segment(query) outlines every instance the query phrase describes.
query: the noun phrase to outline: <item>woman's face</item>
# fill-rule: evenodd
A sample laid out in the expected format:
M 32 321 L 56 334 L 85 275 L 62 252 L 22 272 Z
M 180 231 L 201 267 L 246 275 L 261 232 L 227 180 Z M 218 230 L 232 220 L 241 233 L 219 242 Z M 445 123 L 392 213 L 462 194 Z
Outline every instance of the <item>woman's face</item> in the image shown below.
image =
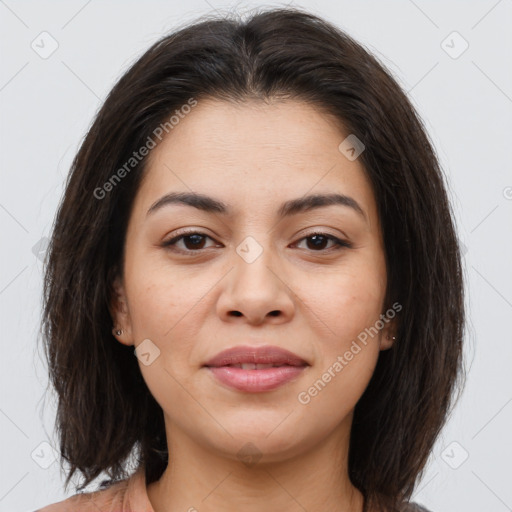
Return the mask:
M 177 432 L 204 448 L 237 459 L 250 446 L 269 461 L 299 454 L 331 436 L 347 436 L 354 408 L 372 376 L 380 351 L 389 348 L 394 323 L 385 312 L 386 266 L 375 200 L 361 163 L 342 142 L 346 137 L 332 119 L 308 104 L 291 100 L 275 104 L 249 103 L 239 106 L 215 100 L 200 101 L 151 153 L 144 180 L 135 199 L 126 236 L 124 274 L 116 283 L 115 325 L 123 329 L 118 341 L 136 346 L 140 369 L 149 389 L 164 411 L 167 432 Z M 279 369 L 207 368 L 206 363 L 223 350 L 242 346 L 253 348 L 272 346 L 288 350 L 300 359 L 300 368 L 277 362 Z M 201 194 L 225 206 L 210 212 L 207 200 L 197 206 L 161 199 L 174 193 Z M 281 208 L 291 201 L 303 202 L 308 196 L 336 194 L 349 198 L 343 202 L 309 202 L 309 208 Z M 168 246 L 184 229 L 190 234 Z M 336 238 L 349 245 L 336 245 Z

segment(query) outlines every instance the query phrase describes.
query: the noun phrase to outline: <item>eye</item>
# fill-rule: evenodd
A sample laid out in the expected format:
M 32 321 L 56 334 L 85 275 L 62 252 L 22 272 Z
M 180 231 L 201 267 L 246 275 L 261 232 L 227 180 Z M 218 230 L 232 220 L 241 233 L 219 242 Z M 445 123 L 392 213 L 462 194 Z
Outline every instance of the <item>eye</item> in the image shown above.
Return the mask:
M 312 233 L 301 239 L 299 242 L 305 240 L 308 246 L 308 240 L 311 240 L 310 247 L 313 247 L 313 252 L 317 252 L 326 251 L 335 248 L 335 250 L 340 249 L 343 247 L 348 248 L 352 246 L 349 242 L 342 240 L 332 235 L 326 233 L 316 232 L 317 233 Z M 326 242 L 331 241 L 334 245 L 327 249 L 325 247 Z
M 162 243 L 162 247 L 176 247 L 178 251 L 185 252 L 197 252 L 197 251 L 205 248 L 204 245 L 205 239 L 213 240 L 208 236 L 203 233 L 195 231 L 190 231 L 192 232 L 183 233 L 169 240 Z M 183 241 L 186 247 L 178 247 L 176 243 Z

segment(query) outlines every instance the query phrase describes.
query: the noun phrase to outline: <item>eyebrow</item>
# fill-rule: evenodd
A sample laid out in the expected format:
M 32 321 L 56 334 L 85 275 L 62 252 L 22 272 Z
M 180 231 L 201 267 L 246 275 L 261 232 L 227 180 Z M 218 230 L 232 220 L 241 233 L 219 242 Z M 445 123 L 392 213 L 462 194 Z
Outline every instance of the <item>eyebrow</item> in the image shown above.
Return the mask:
M 309 211 L 318 208 L 333 205 L 341 205 L 350 208 L 361 216 L 366 220 L 367 218 L 365 213 L 357 201 L 351 197 L 343 194 L 332 193 L 330 194 L 316 194 L 304 196 L 300 198 L 289 200 L 283 203 L 276 214 L 281 218 Z M 225 215 L 232 215 L 231 208 L 221 201 L 206 195 L 192 192 L 173 192 L 165 195 L 152 204 L 146 215 L 147 216 L 166 206 L 173 204 L 187 205 L 208 213 L 217 213 Z

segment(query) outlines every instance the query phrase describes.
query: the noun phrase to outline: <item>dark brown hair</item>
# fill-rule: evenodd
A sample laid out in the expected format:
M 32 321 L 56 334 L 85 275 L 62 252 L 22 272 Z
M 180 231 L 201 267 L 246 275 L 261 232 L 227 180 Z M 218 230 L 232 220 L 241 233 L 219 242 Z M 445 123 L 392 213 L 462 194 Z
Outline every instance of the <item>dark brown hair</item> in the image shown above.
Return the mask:
M 229 101 L 292 99 L 308 102 L 338 119 L 348 134 L 353 134 L 365 144 L 365 151 L 359 157 L 371 182 L 382 227 L 388 276 L 386 307 L 396 301 L 402 305 L 396 343 L 392 349 L 381 352 L 373 377 L 355 408 L 349 454 L 349 477 L 364 495 L 367 503 L 394 508 L 400 501 L 409 499 L 425 466 L 434 443 L 454 404 L 453 393 L 463 373 L 462 348 L 464 325 L 463 280 L 460 251 L 443 175 L 425 128 L 404 92 L 374 56 L 336 27 L 300 9 L 283 8 L 256 12 L 244 22 L 236 16 L 221 18 L 207 17 L 166 36 L 151 46 L 118 81 L 97 114 L 73 162 L 55 222 L 48 254 L 44 286 L 43 335 L 51 382 L 58 396 L 57 423 L 61 456 L 70 465 L 65 487 L 77 470 L 85 477 L 82 489 L 105 470 L 112 482 L 128 476 L 126 465 L 132 455 L 145 468 L 147 484 L 159 479 L 168 462 L 163 414 L 144 382 L 132 347 L 124 346 L 113 337 L 111 312 L 112 278 L 121 271 L 124 242 L 130 209 L 144 173 L 146 156 L 114 183 L 111 179 L 154 134 L 156 128 L 189 101 L 211 98 Z

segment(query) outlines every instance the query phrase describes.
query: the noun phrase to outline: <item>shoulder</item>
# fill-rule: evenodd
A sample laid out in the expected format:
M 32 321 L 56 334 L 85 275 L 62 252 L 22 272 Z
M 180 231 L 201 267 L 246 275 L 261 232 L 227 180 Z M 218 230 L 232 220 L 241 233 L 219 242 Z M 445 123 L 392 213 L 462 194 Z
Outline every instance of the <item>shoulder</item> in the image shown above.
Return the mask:
M 111 510 L 119 510 L 120 512 L 124 510 L 125 497 L 128 486 L 129 480 L 127 479 L 115 483 L 105 489 L 93 492 L 89 492 L 79 493 L 61 501 L 43 507 L 34 512 L 68 512 L 71 510 L 78 512 L 107 512 Z

